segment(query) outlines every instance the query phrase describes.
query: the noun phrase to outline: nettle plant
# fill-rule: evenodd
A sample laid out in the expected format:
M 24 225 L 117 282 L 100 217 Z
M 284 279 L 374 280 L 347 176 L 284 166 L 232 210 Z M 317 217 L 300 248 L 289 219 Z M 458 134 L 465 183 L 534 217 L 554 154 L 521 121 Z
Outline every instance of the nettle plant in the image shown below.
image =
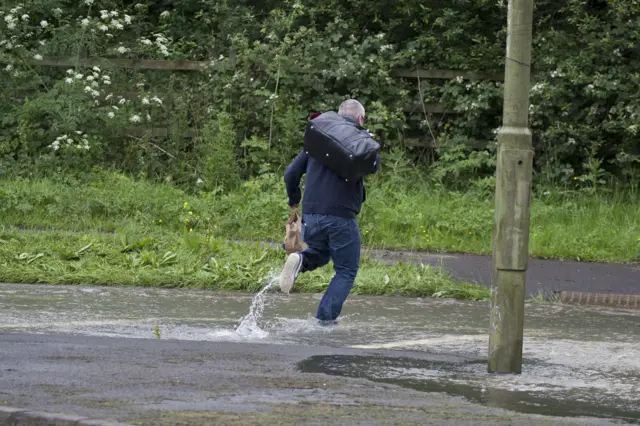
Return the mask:
M 6 97 L 26 101 L 5 104 L 3 108 L 3 128 L 13 127 L 18 131 L 2 134 L 0 154 L 16 158 L 31 158 L 40 164 L 52 161 L 75 167 L 83 165 L 80 160 L 99 159 L 103 143 L 111 136 L 121 135 L 127 127 L 151 122 L 162 115 L 164 102 L 159 95 L 161 91 L 148 90 L 143 76 L 134 76 L 133 82 L 128 74 L 116 69 L 104 69 L 99 66 L 82 67 L 80 60 L 75 68 L 63 69 L 38 66 L 45 56 L 63 56 L 81 59 L 89 52 L 94 56 L 120 57 L 130 53 L 140 56 L 166 57 L 170 55 L 171 41 L 158 32 L 139 37 L 127 43 L 119 39 L 129 40 L 129 34 L 141 28 L 133 28 L 134 20 L 144 17 L 144 7 L 135 6 L 132 14 L 117 10 L 95 9 L 93 0 L 85 0 L 80 7 L 67 10 L 37 1 L 22 3 L 0 10 L 0 59 L 5 64 L 2 68 L 3 90 Z

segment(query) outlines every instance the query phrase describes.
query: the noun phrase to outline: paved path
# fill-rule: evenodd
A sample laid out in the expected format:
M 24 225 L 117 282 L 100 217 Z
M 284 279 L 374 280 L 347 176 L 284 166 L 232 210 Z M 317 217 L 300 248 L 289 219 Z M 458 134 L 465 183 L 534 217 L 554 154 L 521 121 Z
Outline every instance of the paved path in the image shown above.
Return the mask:
M 131 339 L 64 335 L 58 336 L 0 333 L 0 404 L 47 411 L 71 413 L 82 416 L 143 425 L 261 424 L 298 425 L 316 424 L 373 425 L 605 425 L 614 424 L 605 419 L 583 418 L 562 418 L 506 411 L 498 407 L 509 402 L 508 394 L 485 392 L 485 405 L 475 404 L 465 399 L 440 393 L 425 393 L 393 384 L 354 377 L 341 377 L 340 363 L 391 362 L 401 367 L 406 362 L 464 363 L 469 360 L 455 356 L 399 351 L 390 353 L 343 348 L 236 343 Z
M 640 264 L 617 264 L 539 259 L 530 259 L 527 274 L 527 295 L 536 294 L 540 291 L 547 293 L 558 291 L 568 291 L 598 293 L 629 294 L 640 294 Z M 434 254 L 404 251 L 373 250 L 369 252 L 371 258 L 382 261 L 420 262 L 436 266 L 441 265 L 456 278 L 490 287 L 491 283 L 491 277 L 492 261 L 490 256 L 462 254 Z
M 536 295 L 540 292 L 547 294 L 554 292 L 572 292 L 626 294 L 640 294 L 640 263 L 628 264 L 620 264 L 597 262 L 585 262 L 530 258 L 528 265 L 526 295 Z M 402 262 L 407 263 L 421 263 L 436 266 L 442 266 L 457 279 L 482 285 L 487 287 L 491 287 L 492 263 L 491 256 L 483 255 L 444 253 L 434 253 L 400 250 L 372 249 L 364 247 L 362 251 L 362 255 L 381 262 L 390 263 Z M 274 247 L 280 247 L 281 243 L 269 242 L 264 244 Z

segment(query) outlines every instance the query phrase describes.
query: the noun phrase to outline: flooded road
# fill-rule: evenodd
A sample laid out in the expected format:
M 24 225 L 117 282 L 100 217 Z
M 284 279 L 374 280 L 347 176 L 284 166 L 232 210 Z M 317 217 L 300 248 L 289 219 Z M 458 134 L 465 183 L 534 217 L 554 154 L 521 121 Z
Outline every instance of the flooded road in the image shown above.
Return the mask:
M 486 375 L 486 359 L 489 304 L 485 302 L 462 302 L 446 300 L 369 297 L 349 297 L 340 323 L 334 327 L 320 327 L 312 320 L 320 295 L 266 293 L 256 301 L 253 294 L 225 293 L 194 290 L 170 290 L 143 288 L 18 285 L 0 285 L 0 332 L 23 332 L 49 334 L 70 334 L 148 339 L 261 343 L 360 349 L 358 356 L 324 355 L 303 360 L 298 367 L 300 371 L 369 379 L 428 392 L 439 392 L 463 396 L 470 400 L 522 412 L 576 416 L 583 415 L 622 419 L 632 423 L 640 423 L 640 312 L 553 304 L 531 304 L 526 307 L 523 374 L 516 376 Z M 379 350 L 451 355 L 466 361 L 450 363 L 407 357 L 380 357 L 373 353 Z

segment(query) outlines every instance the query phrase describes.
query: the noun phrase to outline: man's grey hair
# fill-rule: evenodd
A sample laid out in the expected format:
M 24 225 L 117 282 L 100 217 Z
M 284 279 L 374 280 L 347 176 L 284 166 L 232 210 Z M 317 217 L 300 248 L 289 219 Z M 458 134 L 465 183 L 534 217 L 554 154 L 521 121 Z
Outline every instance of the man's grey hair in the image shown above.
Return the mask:
M 365 117 L 365 111 L 364 107 L 361 103 L 356 100 L 352 99 L 348 99 L 343 101 L 340 106 L 338 112 L 339 116 L 344 116 L 356 120 L 358 116 Z

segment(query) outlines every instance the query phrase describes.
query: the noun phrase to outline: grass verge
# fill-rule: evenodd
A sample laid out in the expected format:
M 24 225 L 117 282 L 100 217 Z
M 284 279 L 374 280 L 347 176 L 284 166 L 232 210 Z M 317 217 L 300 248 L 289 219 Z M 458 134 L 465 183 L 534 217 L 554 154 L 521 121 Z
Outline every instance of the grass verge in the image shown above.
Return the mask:
M 141 229 L 125 229 L 111 236 L 97 233 L 49 232 L 28 233 L 11 231 L 0 234 L 0 281 L 22 283 L 120 285 L 139 286 L 204 288 L 249 291 L 257 291 L 279 272 L 285 257 L 284 251 L 260 246 L 235 243 L 199 232 L 169 233 L 155 232 L 151 234 Z M 468 300 L 487 300 L 490 291 L 485 287 L 454 281 L 443 269 L 426 266 L 403 265 L 389 266 L 364 259 L 351 294 L 452 298 Z M 325 290 L 333 274 L 331 264 L 323 268 L 300 276 L 293 290 L 299 292 L 320 292 Z
M 167 183 L 159 184 L 135 180 L 119 174 L 101 172 L 81 180 L 71 177 L 30 180 L 4 180 L 0 189 L 0 217 L 4 227 L 43 228 L 65 230 L 116 230 L 123 227 L 132 226 L 145 232 L 180 232 L 184 229 L 211 230 L 219 237 L 253 240 L 281 241 L 284 235 L 284 223 L 287 218 L 286 195 L 281 177 L 267 175 L 243 183 L 241 187 L 231 192 L 188 194 Z M 493 196 L 477 192 L 451 192 L 410 185 L 395 176 L 375 176 L 367 185 L 367 199 L 359 218 L 364 246 L 371 248 L 381 248 L 490 254 L 493 228 Z M 597 261 L 624 262 L 640 260 L 640 200 L 629 194 L 580 194 L 564 195 L 556 193 L 535 197 L 532 203 L 530 254 L 535 257 Z

